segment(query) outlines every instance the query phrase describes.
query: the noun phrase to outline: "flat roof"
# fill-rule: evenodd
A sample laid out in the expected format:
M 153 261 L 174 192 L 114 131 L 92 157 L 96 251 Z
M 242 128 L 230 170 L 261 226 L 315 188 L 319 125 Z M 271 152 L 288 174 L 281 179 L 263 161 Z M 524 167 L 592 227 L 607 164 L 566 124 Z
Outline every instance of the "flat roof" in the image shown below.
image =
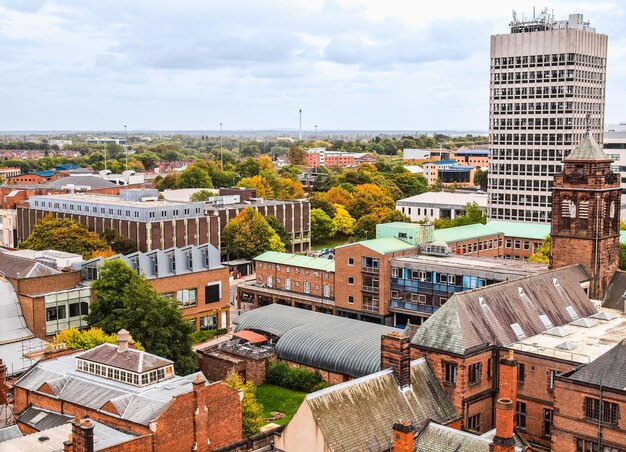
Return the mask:
M 122 200 L 119 196 L 111 195 L 94 194 L 84 193 L 75 193 L 71 194 L 63 194 L 39 195 L 30 197 L 32 207 L 32 200 L 48 201 L 52 200 L 61 202 L 66 201 L 71 201 L 95 203 L 100 204 L 146 208 L 168 206 L 187 206 L 197 204 L 203 205 L 203 203 L 180 202 L 160 200 L 150 201 L 134 201 Z
M 393 238 L 379 238 L 377 239 L 366 240 L 339 246 L 335 248 L 347 247 L 358 244 L 366 247 L 380 254 L 384 254 L 398 252 L 416 248 L 416 245 L 412 245 L 399 239 Z
M 497 231 L 485 228 L 485 225 L 481 224 L 472 224 L 468 225 L 442 229 L 436 229 L 434 232 L 434 237 L 435 241 L 451 242 L 456 241 L 461 241 L 479 237 L 483 237 L 489 235 L 495 235 L 499 233 L 502 235 L 503 231 Z
M 440 267 L 449 267 L 453 269 L 458 269 L 462 267 L 498 273 L 518 274 L 524 276 L 541 272 L 547 270 L 547 265 L 520 260 L 508 260 L 496 258 L 489 258 L 466 256 L 461 255 L 439 256 L 417 254 L 413 255 L 394 258 L 390 262 L 407 263 L 423 263 Z
M 526 239 L 543 240 L 550 234 L 550 223 L 544 223 L 518 222 L 512 221 L 491 221 L 486 224 L 475 224 L 435 230 L 435 240 L 444 242 L 459 241 L 480 237 L 498 234 L 502 234 L 508 237 L 517 237 Z M 624 238 L 626 241 L 626 234 Z
M 601 320 L 594 315 L 563 326 L 552 334 L 548 333 L 551 329 L 539 334 L 534 335 L 508 346 L 511 349 L 575 362 L 583 364 L 590 362 L 607 352 L 626 337 L 626 315 L 618 310 L 600 308 L 599 313 L 607 313 L 610 317 L 615 316 L 610 320 Z M 589 325 L 587 326 L 577 326 L 576 323 Z
M 460 150 L 454 151 L 455 155 L 471 155 L 488 156 L 489 154 L 489 150 L 487 149 L 466 149 L 464 150 Z
M 468 203 L 474 202 L 480 207 L 487 208 L 488 198 L 486 193 L 475 193 L 457 192 L 428 192 L 402 199 L 397 201 L 398 206 L 413 204 L 427 204 L 435 207 L 439 205 L 443 206 L 446 205 L 455 206 L 459 208 L 463 207 Z

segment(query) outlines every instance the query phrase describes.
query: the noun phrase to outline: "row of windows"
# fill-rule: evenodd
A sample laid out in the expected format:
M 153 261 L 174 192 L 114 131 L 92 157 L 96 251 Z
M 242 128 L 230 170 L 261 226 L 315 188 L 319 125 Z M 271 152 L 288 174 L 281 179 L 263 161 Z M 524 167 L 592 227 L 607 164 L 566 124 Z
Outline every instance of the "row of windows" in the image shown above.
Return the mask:
M 531 175 L 552 175 L 561 171 L 563 166 L 556 164 L 558 165 L 520 164 L 505 164 L 499 163 L 490 165 L 489 170 L 496 174 L 500 174 Z
M 284 278 L 284 289 L 288 291 L 295 290 L 292 288 L 303 288 L 302 293 L 311 293 L 311 281 L 306 281 L 302 282 L 298 281 L 294 281 L 290 278 Z M 258 280 L 261 284 L 265 283 L 267 287 L 271 288 L 275 287 L 280 288 L 283 282 L 281 278 L 276 276 L 275 281 L 272 275 L 268 275 L 265 280 L 262 275 L 258 275 Z M 328 284 L 323 284 L 323 297 L 331 297 L 331 286 Z M 316 283 L 313 286 L 315 291 L 320 291 L 320 284 Z M 300 291 L 296 289 L 295 291 Z
M 548 189 L 552 187 L 554 181 L 538 180 L 536 179 L 532 180 L 526 179 L 504 178 L 494 176 L 489 179 L 489 187 L 496 189 L 516 189 L 528 191 L 548 191 Z M 501 198 L 495 199 L 492 193 L 492 201 L 501 201 Z M 544 175 L 548 176 L 547 170 Z
M 571 64 L 578 63 L 594 65 L 603 67 L 606 63 L 605 58 L 598 57 L 574 53 L 560 53 L 556 54 L 549 54 L 520 56 L 498 57 L 493 58 L 491 62 L 492 67 L 500 68 L 501 67 L 527 65 L 544 65 L 564 63 Z
M 391 290 L 391 300 L 398 300 L 402 301 L 406 298 L 412 303 L 434 306 L 443 306 L 448 299 L 447 297 L 443 296 L 432 296 L 429 304 L 428 301 L 428 297 L 426 294 L 410 293 L 401 293 L 396 290 Z
M 174 375 L 173 367 L 169 366 L 151 371 L 140 375 L 138 373 L 126 371 L 121 369 L 77 359 L 76 362 L 76 370 L 81 371 L 102 377 L 108 379 L 130 384 L 137 386 L 155 383 L 161 381 Z
M 578 69 L 560 69 L 556 70 L 533 71 L 520 71 L 498 72 L 493 72 L 492 82 L 496 84 L 511 83 L 536 83 L 548 81 L 571 81 L 575 79 L 578 81 L 585 81 L 593 83 L 602 83 L 605 77 L 603 71 L 598 71 Z
M 564 151 L 559 149 L 527 149 L 523 148 L 519 149 L 514 149 L 492 148 L 490 152 L 491 158 L 493 160 L 505 159 L 506 160 L 516 159 L 521 160 L 553 160 L 561 162 L 564 156 Z
M 554 117 L 548 118 L 544 117 L 538 118 L 515 117 L 513 118 L 494 118 L 492 122 L 493 130 L 508 129 L 514 130 L 523 129 L 530 129 L 565 128 L 572 128 L 573 124 L 581 122 L 580 118 L 575 118 L 569 117 L 565 118 L 561 117 L 556 118 Z
M 34 200 L 32 204 L 36 207 L 45 207 L 80 212 L 102 214 L 107 214 L 111 216 L 115 215 L 119 217 L 123 216 L 127 218 L 139 218 L 140 214 L 140 210 L 133 210 L 117 208 L 109 208 L 94 206 L 78 204 Z M 150 219 L 154 219 L 156 215 L 157 211 L 149 211 L 148 214 Z M 180 212 L 177 208 L 172 211 L 172 217 L 178 217 Z M 161 218 L 165 218 L 168 217 L 168 211 L 162 209 L 161 214 Z M 183 209 L 184 215 L 189 215 L 192 209 L 188 208 Z M 193 209 L 196 214 L 200 214 L 201 210 L 199 206 L 198 208 Z
M 549 86 L 516 87 L 502 88 L 498 87 L 493 89 L 492 95 L 493 99 L 515 99 L 531 97 L 561 97 L 565 96 L 570 97 L 576 94 L 583 95 L 586 97 L 602 97 L 604 93 L 604 89 L 599 87 L 564 85 L 547 85 Z
M 279 264 L 266 263 L 262 262 L 258 262 L 257 266 L 261 269 L 266 268 L 269 270 L 275 269 L 278 273 L 284 267 Z M 305 276 L 310 276 L 311 270 L 306 268 L 302 269 L 299 267 L 293 267 L 294 274 L 299 274 L 303 272 Z M 290 266 L 284 266 L 285 273 L 291 273 L 292 267 Z M 331 274 L 330 272 L 325 272 L 324 277 L 325 279 L 329 279 Z M 313 271 L 313 277 L 319 277 L 319 271 Z
M 422 216 L 422 209 L 423 211 L 423 215 L 426 216 L 430 215 L 430 217 L 434 217 L 434 209 L 430 208 L 431 209 L 425 208 L 416 208 L 416 215 L 420 216 L 421 214 Z M 411 207 L 407 207 L 405 212 L 405 208 L 406 207 L 402 206 L 402 214 L 407 213 L 405 214 L 411 215 L 412 213 L 412 209 Z
M 576 438 L 576 452 L 599 452 L 598 445 L 598 439 L 586 439 Z M 602 452 L 626 452 L 626 449 L 603 445 Z
M 490 213 L 491 219 L 515 219 L 527 221 L 536 221 L 543 222 L 550 218 L 549 211 L 545 210 L 527 209 L 494 208 L 492 208 Z
M 197 306 L 197 289 L 187 289 L 179 290 L 174 293 L 169 293 L 162 295 L 173 300 L 176 301 L 178 308 L 185 308 L 190 307 Z
M 571 113 L 574 111 L 593 112 L 600 112 L 603 107 L 603 103 L 599 102 L 583 102 L 561 101 L 553 101 L 551 102 L 521 102 L 493 103 L 491 110 L 493 114 L 543 114 L 550 113 L 554 114 Z M 597 125 L 598 119 L 591 123 Z

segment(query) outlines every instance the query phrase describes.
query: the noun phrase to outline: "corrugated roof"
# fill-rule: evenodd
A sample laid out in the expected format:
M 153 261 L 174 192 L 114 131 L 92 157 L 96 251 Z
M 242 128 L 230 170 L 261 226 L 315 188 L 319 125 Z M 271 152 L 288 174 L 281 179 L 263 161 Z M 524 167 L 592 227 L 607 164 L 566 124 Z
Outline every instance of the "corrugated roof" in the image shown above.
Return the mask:
M 46 188 L 57 188 L 59 189 L 69 185 L 80 186 L 88 186 L 92 189 L 107 188 L 117 186 L 114 183 L 103 178 L 91 175 L 83 175 L 79 176 L 71 176 L 65 177 L 42 184 Z
M 305 268 L 329 272 L 335 272 L 335 262 L 331 259 L 319 258 L 280 252 L 268 251 L 254 258 L 255 261 L 259 261 Z
M 626 343 L 624 340 L 610 350 L 590 363 L 583 366 L 566 376 L 572 380 L 595 385 L 601 385 L 606 388 L 616 389 L 622 391 L 626 390 Z
M 412 339 L 412 343 L 418 346 L 463 355 L 469 352 L 493 345 L 509 345 L 521 339 L 520 334 L 528 337 L 544 332 L 548 329 L 539 316 L 545 314 L 555 328 L 573 322 L 572 311 L 580 317 L 588 317 L 597 311 L 579 284 L 589 279 L 581 264 L 455 294 L 434 314 L 425 321 Z
M 570 154 L 563 159 L 563 162 L 588 161 L 614 161 L 603 152 L 602 148 L 595 139 L 589 130 L 579 145 L 575 147 Z
M 398 332 L 398 329 L 327 314 L 319 313 L 277 304 L 272 304 L 244 313 L 235 320 L 237 332 L 248 329 L 268 333 L 280 337 L 274 349 L 280 358 L 317 368 L 355 377 L 366 375 L 380 370 L 380 344 L 381 336 L 390 332 Z
M 445 424 L 457 419 L 458 415 L 441 388 L 426 360 L 422 358 L 411 362 L 411 387 L 400 389 L 393 373 L 390 369 L 385 370 L 310 394 L 305 399 L 330 451 L 373 451 L 388 450 L 393 441 L 392 425 L 401 420 L 409 420 L 415 425 L 420 425 L 431 419 Z
M 64 424 L 71 420 L 73 416 L 64 415 L 56 412 L 43 409 L 33 405 L 31 405 L 18 417 L 17 421 L 27 425 L 36 430 L 40 431 L 59 426 Z
M 491 441 L 471 433 L 452 428 L 433 422 L 429 422 L 417 435 L 415 440 L 414 447 L 414 451 L 425 452 L 489 452 Z

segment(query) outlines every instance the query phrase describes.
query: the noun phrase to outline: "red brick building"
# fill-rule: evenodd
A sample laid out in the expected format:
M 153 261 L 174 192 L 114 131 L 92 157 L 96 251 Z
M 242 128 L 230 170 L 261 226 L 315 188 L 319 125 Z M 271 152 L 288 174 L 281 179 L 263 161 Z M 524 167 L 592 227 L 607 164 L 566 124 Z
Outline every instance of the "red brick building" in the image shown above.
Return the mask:
M 174 374 L 172 362 L 128 347 L 132 341 L 127 332 L 121 331 L 118 337 L 118 346 L 104 344 L 91 350 L 42 361 L 17 381 L 14 386 L 14 408 L 19 426 L 23 433 L 38 431 L 38 426 L 22 417 L 32 408 L 47 410 L 58 415 L 75 416 L 87 416 L 98 423 L 141 437 L 149 437 L 150 441 L 142 443 L 143 448 L 130 448 L 121 450 L 142 450 L 165 451 L 190 450 L 209 451 L 241 440 L 241 405 L 239 393 L 219 382 L 207 383 L 200 373 L 179 377 Z
M 563 160 L 564 165 L 562 173 L 555 174 L 552 199 L 551 246 L 551 266 L 557 268 L 581 262 L 591 277 L 591 296 L 597 299 L 601 299 L 619 265 L 620 212 L 621 192 L 619 175 L 611 171 L 612 159 L 606 156 L 589 131 L 582 142 Z

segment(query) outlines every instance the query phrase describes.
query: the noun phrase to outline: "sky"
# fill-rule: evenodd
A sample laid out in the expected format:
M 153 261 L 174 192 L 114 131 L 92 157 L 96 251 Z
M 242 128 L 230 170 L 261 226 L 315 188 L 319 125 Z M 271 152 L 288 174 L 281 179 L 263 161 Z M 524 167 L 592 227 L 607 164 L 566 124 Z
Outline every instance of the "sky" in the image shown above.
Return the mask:
M 491 34 L 508 33 L 513 9 L 529 17 L 534 5 L 526 1 L 490 0 L 481 1 L 351 0 L 73 0 L 0 0 L 0 130 L 124 130 L 191 130 L 229 130 L 298 129 L 298 109 L 302 109 L 302 129 L 337 130 L 487 130 L 488 123 L 489 44 Z M 597 30 L 609 36 L 605 122 L 612 123 L 626 121 L 626 11 L 620 0 L 557 1 L 537 6 L 537 12 L 547 5 L 559 20 L 579 11 Z

